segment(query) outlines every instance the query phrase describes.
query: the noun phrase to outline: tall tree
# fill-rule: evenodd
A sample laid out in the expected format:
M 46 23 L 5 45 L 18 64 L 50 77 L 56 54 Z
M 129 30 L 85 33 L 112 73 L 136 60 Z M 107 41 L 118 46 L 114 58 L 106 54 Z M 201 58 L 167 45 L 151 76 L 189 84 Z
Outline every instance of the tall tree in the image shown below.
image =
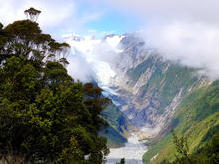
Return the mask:
M 24 12 L 27 17 L 28 18 L 29 18 L 33 21 L 37 21 L 39 14 L 40 16 L 41 11 L 40 10 L 36 10 L 36 9 L 32 7 L 28 9 L 24 11 Z
M 48 34 L 44 34 L 37 23 L 32 20 L 20 20 L 8 25 L 7 27 L 0 26 L 0 122 L 0 160 L 9 163 L 26 163 L 30 162 L 55 163 L 79 163 L 83 162 L 90 163 L 101 164 L 103 157 L 109 152 L 106 143 L 106 139 L 102 137 L 98 137 L 98 132 L 101 126 L 106 125 L 100 114 L 108 100 L 101 96 L 101 89 L 90 84 L 83 85 L 80 81 L 76 82 L 69 76 L 65 67 L 67 63 L 66 55 L 70 46 L 66 43 L 61 43 L 57 42 Z M 37 10 L 30 9 L 25 11 L 30 15 L 34 16 L 41 13 Z

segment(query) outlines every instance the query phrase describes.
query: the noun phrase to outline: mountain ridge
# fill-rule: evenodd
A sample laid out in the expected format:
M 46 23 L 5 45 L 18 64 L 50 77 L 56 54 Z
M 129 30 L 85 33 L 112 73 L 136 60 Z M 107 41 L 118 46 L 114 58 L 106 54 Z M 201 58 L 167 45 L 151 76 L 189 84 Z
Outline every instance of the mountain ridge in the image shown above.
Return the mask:
M 178 107 L 187 96 L 198 89 L 210 85 L 214 80 L 210 79 L 206 76 L 198 74 L 199 70 L 200 69 L 184 66 L 175 61 L 170 61 L 165 58 L 155 50 L 148 47 L 146 42 L 136 34 L 126 34 L 122 35 L 111 35 L 99 40 L 98 39 L 91 41 L 94 46 L 88 47 L 84 54 L 87 59 L 91 61 L 97 66 L 102 63 L 108 66 L 97 68 L 97 73 L 101 72 L 100 76 L 108 76 L 106 77 L 101 77 L 99 83 L 100 86 L 109 93 L 107 96 L 111 98 L 114 103 L 115 107 L 114 111 L 108 110 L 107 115 L 109 116 L 113 113 L 117 115 L 124 115 L 124 121 L 121 125 L 117 117 L 113 117 L 109 122 L 114 129 L 122 136 L 129 137 L 129 133 L 135 133 L 139 139 L 157 138 L 165 136 L 169 131 L 169 127 L 175 115 L 178 111 Z M 106 41 L 109 37 L 114 44 L 110 44 Z M 78 49 L 80 52 L 80 47 L 72 45 L 72 47 Z M 125 127 L 125 136 L 124 132 L 121 127 Z M 116 143 L 121 146 L 124 142 Z M 118 124 L 115 126 L 115 121 Z M 113 143 L 117 142 L 109 141 Z

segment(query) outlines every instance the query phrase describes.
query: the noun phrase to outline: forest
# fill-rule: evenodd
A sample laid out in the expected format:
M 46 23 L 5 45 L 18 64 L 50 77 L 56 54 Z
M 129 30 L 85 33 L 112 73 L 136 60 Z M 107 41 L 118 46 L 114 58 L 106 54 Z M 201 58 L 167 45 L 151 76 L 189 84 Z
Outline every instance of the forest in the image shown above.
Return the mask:
M 128 139 L 118 133 L 129 128 L 120 128 L 120 123 L 126 123 L 125 117 L 121 113 L 114 105 L 110 99 L 103 96 L 103 90 L 95 83 L 83 83 L 68 74 L 67 67 L 69 63 L 67 58 L 70 53 L 71 48 L 69 44 L 56 41 L 50 34 L 44 34 L 36 20 L 42 11 L 31 8 L 24 11 L 28 19 L 23 20 L 19 20 L 5 26 L 0 21 L 0 163 L 9 164 L 26 164 L 30 163 L 43 164 L 63 163 L 64 164 L 101 164 L 106 160 L 106 156 L 110 153 L 109 145 L 109 141 L 116 146 L 123 146 Z M 164 134 L 160 138 L 150 139 L 148 143 L 149 149 L 143 157 L 143 163 L 180 164 L 214 164 L 219 163 L 219 135 L 218 131 L 219 87 L 219 82 L 216 80 L 209 85 L 198 89 L 187 96 L 180 104 Z M 165 85 L 163 92 L 159 91 L 161 106 L 169 105 L 177 90 L 184 85 L 188 88 L 192 83 L 197 81 L 197 77 L 189 80 L 189 74 L 194 69 L 185 69 L 174 67 L 164 76 L 168 81 Z M 148 67 L 152 67 L 153 57 L 150 60 L 141 64 L 135 68 L 128 71 L 128 75 L 136 82 Z M 162 69 L 159 68 L 152 80 L 149 81 L 151 86 L 162 81 Z M 149 85 L 143 85 L 142 91 L 150 90 Z M 176 77 L 177 71 L 181 73 L 176 82 L 172 79 Z M 108 139 L 103 135 L 108 127 Z M 121 164 L 126 163 L 126 159 L 121 156 Z M 162 67 L 161 63 L 157 63 L 157 67 Z M 110 115 L 107 122 L 106 115 Z M 155 87 L 157 91 L 161 88 Z M 155 156 L 155 160 L 150 160 Z M 183 81 L 186 78 L 188 82 Z M 165 111 L 158 111 L 161 113 Z
M 29 19 L 16 21 L 4 27 L 0 23 L 0 120 L 0 158 L 3 163 L 81 163 L 101 163 L 104 156 L 109 153 L 106 143 L 106 138 L 98 136 L 98 131 L 107 124 L 99 114 L 110 101 L 109 99 L 103 97 L 101 93 L 102 89 L 96 86 L 91 83 L 83 84 L 79 81 L 75 81 L 67 72 L 66 67 L 68 63 L 66 59 L 71 47 L 66 43 L 59 43 L 48 34 L 44 34 L 41 30 L 36 20 L 41 11 L 31 8 L 24 11 Z

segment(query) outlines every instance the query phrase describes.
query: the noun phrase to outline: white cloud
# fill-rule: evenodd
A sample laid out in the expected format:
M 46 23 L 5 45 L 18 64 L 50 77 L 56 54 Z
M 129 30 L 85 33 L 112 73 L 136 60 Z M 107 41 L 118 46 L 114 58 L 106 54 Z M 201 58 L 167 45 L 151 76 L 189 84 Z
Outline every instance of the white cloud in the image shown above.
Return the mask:
M 27 19 L 23 11 L 31 7 L 33 7 L 42 11 L 37 21 L 42 29 L 46 32 L 52 34 L 55 38 L 59 40 L 64 40 L 61 38 L 61 34 L 66 33 L 73 32 L 80 32 L 86 29 L 85 25 L 89 22 L 97 20 L 101 17 L 103 13 L 98 11 L 79 11 L 79 2 L 76 0 L 0 0 L 0 21 L 5 25 L 9 24 L 16 20 Z M 75 54 L 71 53 L 68 57 L 69 62 L 68 69 L 69 73 L 73 76 L 74 79 L 79 79 L 82 81 L 88 81 L 92 80 L 97 77 L 95 72 L 94 74 L 94 66 L 90 63 L 88 63 L 86 59 L 78 52 Z
M 24 11 L 26 9 L 33 7 L 42 11 L 41 15 L 40 16 L 39 22 L 41 25 L 46 27 L 58 25 L 62 21 L 67 18 L 75 14 L 75 5 L 72 3 L 66 3 L 65 1 L 57 0 L 50 1 L 40 0 L 18 0 L 20 1 L 14 0 L 10 0 L 4 1 L 6 0 L 0 0 L 1 5 L 0 8 L 0 20 L 6 24 L 10 23 L 13 21 L 25 18 Z
M 19 3 L 14 3 L 17 2 L 13 0 L 3 1 L 5 0 L 0 0 L 0 21 L 5 24 L 7 24 L 15 20 L 25 18 L 23 12 L 21 15 L 20 8 L 24 5 L 22 1 Z M 16 4 L 17 5 L 12 5 L 12 4 Z
M 92 21 L 98 20 L 102 16 L 102 12 L 92 11 L 85 13 L 79 11 L 79 5 L 77 0 L 18 0 L 0 0 L 0 21 L 5 25 L 9 24 L 16 20 L 27 19 L 23 11 L 31 7 L 33 7 L 42 11 L 39 17 L 37 22 L 39 23 L 41 27 L 44 31 L 49 32 L 56 36 L 65 33 L 74 32 L 72 31 L 78 32 L 82 32 L 80 31 L 86 30 L 85 24 Z
M 122 38 L 122 36 L 118 37 L 120 36 L 109 37 L 104 40 L 88 36 L 81 37 L 76 35 L 64 35 L 63 37 L 66 41 L 66 42 L 70 44 L 72 49 L 72 53 L 69 57 L 70 64 L 68 68 L 70 75 L 71 75 L 77 79 L 79 79 L 84 82 L 87 82 L 93 79 L 95 79 L 99 84 L 102 87 L 109 85 L 111 81 L 111 78 L 115 77 L 116 74 L 111 67 L 115 62 L 117 54 L 120 50 L 119 47 L 117 47 Z
M 56 33 L 62 33 L 80 32 L 86 29 L 85 25 L 89 22 L 100 19 L 104 7 L 108 7 L 109 3 L 113 6 L 118 8 L 121 12 L 130 13 L 126 15 L 134 15 L 141 19 L 145 26 L 143 26 L 145 33 L 144 35 L 148 45 L 157 49 L 168 59 L 176 60 L 185 65 L 192 66 L 198 68 L 205 68 L 205 72 L 206 72 L 213 77 L 219 77 L 219 57 L 219 21 L 218 17 L 219 13 L 219 0 L 136 0 L 107 0 L 103 2 L 96 0 L 81 0 L 82 4 L 87 6 L 83 6 L 84 9 L 88 8 L 87 13 L 79 11 L 78 5 L 79 1 L 75 0 L 4 0 L 0 0 L 0 22 L 3 22 L 5 25 L 19 19 L 24 19 L 25 17 L 23 11 L 32 6 L 42 11 L 38 20 L 44 31 Z M 106 53 L 104 46 L 102 45 L 96 48 L 99 53 L 103 47 L 103 53 Z M 100 33 L 94 31 L 89 33 Z M 84 59 L 77 59 L 78 62 Z
M 70 64 L 67 66 L 68 72 L 75 80 L 79 80 L 83 82 L 88 82 L 94 80 L 96 80 L 96 74 L 94 70 L 93 71 L 93 66 L 89 63 L 88 62 L 78 51 L 76 54 L 71 54 L 68 58 L 68 60 Z
M 84 14 L 80 20 L 81 24 L 86 24 L 86 23 L 94 20 L 98 20 L 101 16 L 103 14 L 99 12 L 96 12 L 92 13 L 88 13 Z
M 159 26 L 152 26 L 143 34 L 146 41 L 146 45 L 150 46 L 157 49 L 162 55 L 168 59 L 173 60 L 179 62 L 184 65 L 193 67 L 198 68 L 202 68 L 204 72 L 211 77 L 215 78 L 219 78 L 219 46 L 218 48 L 219 42 L 219 28 L 213 26 L 201 24 L 194 24 L 196 23 L 188 24 L 184 24 L 180 22 L 176 22 L 171 24 Z
M 137 0 L 133 1 L 119 0 L 113 0 L 110 2 L 125 12 L 131 12 L 141 18 L 142 22 L 146 25 L 143 28 L 145 32 L 143 35 L 149 47 L 155 48 L 160 51 L 163 56 L 169 59 L 177 61 L 185 65 L 197 68 L 203 68 L 206 74 L 214 78 L 219 78 L 219 21 L 218 17 L 219 13 L 219 0 L 147 0 Z
M 110 2 L 121 9 L 125 10 L 129 12 L 134 12 L 140 14 L 139 16 L 141 16 L 147 19 L 144 21 L 152 22 L 150 21 L 155 21 L 159 20 L 160 21 L 175 20 L 184 19 L 188 20 L 189 19 L 194 21 L 205 22 L 217 22 L 218 24 L 219 5 L 219 1 L 217 0 L 128 0 L 130 1 L 124 0 L 107 0 Z M 150 20 L 153 19 L 155 20 Z

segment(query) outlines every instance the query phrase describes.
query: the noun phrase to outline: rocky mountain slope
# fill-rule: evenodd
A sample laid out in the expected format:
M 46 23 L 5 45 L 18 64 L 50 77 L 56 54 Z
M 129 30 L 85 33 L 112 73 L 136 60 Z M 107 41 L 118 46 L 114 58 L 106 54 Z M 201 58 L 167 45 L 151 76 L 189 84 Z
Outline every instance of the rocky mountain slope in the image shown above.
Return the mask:
M 204 78 L 196 74 L 197 70 L 179 65 L 178 63 L 166 60 L 154 50 L 147 48 L 146 42 L 132 34 L 123 36 L 118 46 L 121 51 L 115 58 L 113 63 L 110 63 L 111 68 L 114 70 L 116 75 L 110 80 L 109 86 L 114 86 L 110 88 L 118 95 L 110 97 L 116 101 L 120 109 L 132 124 L 134 126 L 139 130 L 139 137 L 143 138 L 147 137 L 151 137 L 159 133 L 162 128 L 168 125 L 169 122 L 173 116 L 175 109 L 182 99 L 196 88 L 207 84 L 207 80 Z
M 94 77 L 98 83 L 106 92 L 106 96 L 110 97 L 113 101 L 115 107 L 107 108 L 104 114 L 108 116 L 107 120 L 115 131 L 112 134 L 116 131 L 120 136 L 114 135 L 114 143 L 118 144 L 124 141 L 121 136 L 128 136 L 128 133 L 134 133 L 141 139 L 149 138 L 165 133 L 169 126 L 179 105 L 185 97 L 197 89 L 210 84 L 212 81 L 198 74 L 198 69 L 190 68 L 181 65 L 176 61 L 169 61 L 164 58 L 155 50 L 148 47 L 146 42 L 139 37 L 137 33 L 134 34 L 112 35 L 107 36 L 102 39 L 97 39 L 93 37 L 80 37 L 70 36 L 66 37 L 67 42 L 71 44 L 74 54 L 75 55 L 80 54 L 85 60 L 86 58 L 87 65 L 93 65 L 95 74 Z M 107 138 L 113 138 L 112 136 Z
M 208 86 L 203 87 L 193 92 L 188 96 L 184 98 L 180 105 L 177 108 L 177 110 L 170 124 L 169 125 L 168 129 L 174 129 L 176 134 L 180 137 L 186 138 L 188 147 L 188 153 L 191 154 L 196 154 L 196 155 L 200 154 L 201 150 L 207 146 L 212 137 L 217 133 L 219 133 L 219 82 L 215 80 L 215 82 Z M 143 157 L 144 163 L 152 163 L 157 164 L 162 163 L 165 159 L 171 162 L 175 160 L 177 153 L 176 148 L 173 142 L 173 135 L 170 133 L 166 133 L 164 136 L 155 138 L 150 141 L 151 146 L 149 150 Z M 213 163 L 215 162 L 210 162 L 208 158 L 204 162 L 203 154 L 201 158 L 197 160 L 203 160 L 198 162 L 192 162 L 194 163 Z M 217 142 L 213 144 L 218 144 Z

